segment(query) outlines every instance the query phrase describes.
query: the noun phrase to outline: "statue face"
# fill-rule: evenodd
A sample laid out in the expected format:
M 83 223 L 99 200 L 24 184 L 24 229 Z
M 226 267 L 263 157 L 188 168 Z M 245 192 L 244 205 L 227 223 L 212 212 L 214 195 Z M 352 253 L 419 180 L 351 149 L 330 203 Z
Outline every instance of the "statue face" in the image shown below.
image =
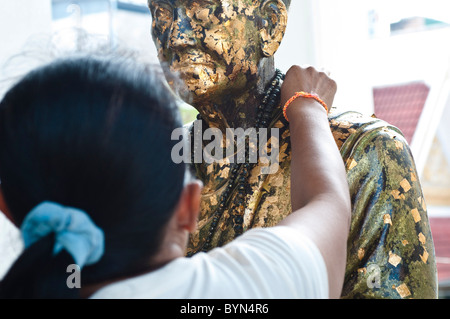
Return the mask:
M 269 35 L 267 30 L 267 25 L 277 19 L 275 11 L 267 23 L 261 11 L 261 4 L 268 1 L 230 0 L 149 0 L 149 5 L 153 19 L 152 34 L 158 53 L 160 61 L 167 63 L 172 71 L 179 72 L 187 85 L 190 91 L 194 93 L 194 102 L 204 99 L 219 98 L 225 94 L 244 89 L 250 81 L 256 81 L 259 61 L 264 57 L 272 54 L 263 49 L 267 45 Z M 274 4 L 278 1 L 269 1 Z M 280 44 L 278 40 L 276 47 Z

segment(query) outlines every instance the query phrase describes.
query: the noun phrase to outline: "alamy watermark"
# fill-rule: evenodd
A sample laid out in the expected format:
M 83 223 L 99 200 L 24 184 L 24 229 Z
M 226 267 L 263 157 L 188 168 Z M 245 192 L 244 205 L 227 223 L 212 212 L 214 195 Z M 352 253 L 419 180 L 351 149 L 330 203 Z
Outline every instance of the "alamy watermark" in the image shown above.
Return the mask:
M 203 131 L 202 121 L 198 120 L 193 123 L 193 127 L 192 131 L 184 127 L 175 129 L 172 133 L 171 139 L 179 142 L 173 147 L 171 156 L 174 163 L 205 163 L 209 164 L 214 163 L 246 163 L 254 164 L 261 163 L 261 174 L 267 175 L 276 173 L 279 169 L 280 147 L 279 143 L 280 137 L 279 128 L 249 128 L 244 130 L 243 128 L 227 128 L 225 134 L 219 128 L 209 128 Z
M 67 266 L 66 272 L 71 274 L 66 278 L 66 284 L 69 289 L 77 288 L 81 288 L 81 271 L 80 267 L 76 264 L 71 264 Z
M 368 276 L 366 281 L 368 288 L 373 289 L 377 288 L 381 288 L 381 268 L 376 264 L 370 264 L 367 268 L 367 272 Z
M 366 282 L 368 288 L 373 289 L 377 289 L 381 288 L 381 268 L 376 264 L 372 264 L 367 267 L 367 274 L 368 276 Z M 71 264 L 67 266 L 66 272 L 70 274 L 66 280 L 66 284 L 69 289 L 77 288 L 80 289 L 81 287 L 81 271 L 80 267 L 76 264 Z

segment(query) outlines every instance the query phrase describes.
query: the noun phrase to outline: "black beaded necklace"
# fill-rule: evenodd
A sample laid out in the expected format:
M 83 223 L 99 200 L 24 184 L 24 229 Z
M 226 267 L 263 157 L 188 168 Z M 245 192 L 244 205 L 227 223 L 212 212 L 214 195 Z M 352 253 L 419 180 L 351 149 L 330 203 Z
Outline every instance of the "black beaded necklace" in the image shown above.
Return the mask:
M 245 199 L 249 189 L 248 180 L 249 174 L 254 164 L 249 164 L 249 142 L 247 137 L 245 144 L 245 151 L 246 157 L 244 163 L 232 163 L 230 169 L 231 171 L 228 184 L 219 199 L 219 206 L 212 215 L 212 220 L 206 237 L 203 245 L 200 250 L 205 252 L 211 249 L 211 242 L 221 217 L 230 201 L 234 189 L 237 188 L 238 192 L 234 202 L 235 206 L 239 208 L 235 210 L 232 215 L 233 221 L 233 229 L 235 233 L 235 237 L 239 236 L 243 233 L 244 211 Z M 267 89 L 261 104 L 258 108 L 256 122 L 256 128 L 259 135 L 259 129 L 268 127 L 273 116 L 274 109 L 279 105 L 281 84 L 284 76 L 281 71 L 277 69 L 274 77 Z M 192 157 L 199 150 L 194 149 L 192 153 Z M 200 113 L 197 117 L 198 120 L 202 120 Z M 193 138 L 193 127 L 192 125 L 191 138 Z M 192 256 L 194 252 L 187 255 Z

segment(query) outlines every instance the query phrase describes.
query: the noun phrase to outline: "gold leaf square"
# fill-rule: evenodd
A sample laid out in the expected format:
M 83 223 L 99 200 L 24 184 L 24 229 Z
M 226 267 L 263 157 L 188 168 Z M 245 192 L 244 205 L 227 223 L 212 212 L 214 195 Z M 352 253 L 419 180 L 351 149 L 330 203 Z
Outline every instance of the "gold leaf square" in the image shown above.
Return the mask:
M 398 292 L 401 297 L 402 298 L 403 298 L 407 297 L 411 295 L 411 293 L 406 285 L 407 284 L 403 284 L 395 288 L 397 292 Z
M 361 260 L 362 260 L 365 254 L 365 250 L 362 248 L 361 247 L 358 251 L 358 259 Z
M 421 221 L 421 217 L 419 212 L 417 208 L 416 208 L 412 210 L 411 209 L 411 213 L 414 219 L 415 223 L 419 223 L 417 222 Z
M 403 150 L 404 146 L 404 144 L 400 141 L 396 140 L 395 143 L 396 148 L 400 150 Z
M 384 224 L 388 224 L 392 225 L 392 223 L 391 216 L 388 214 L 386 214 L 383 216 Z
M 391 193 L 392 196 L 396 199 L 400 199 L 404 200 L 405 198 L 404 194 L 400 194 L 402 193 L 398 190 L 393 190 Z
M 351 160 L 350 158 L 347 162 L 348 168 L 348 170 L 351 170 L 359 164 L 352 158 Z
M 411 186 L 407 179 L 405 179 L 401 181 L 400 184 L 400 185 L 403 189 L 406 194 L 411 188 Z
M 399 256 L 391 252 L 390 250 L 389 254 L 389 258 L 388 262 L 394 266 L 395 267 L 401 262 L 402 258 Z
M 423 255 L 420 255 L 421 259 L 424 263 L 428 263 L 427 262 L 429 255 L 426 249 L 424 249 L 424 251 Z
M 418 238 L 419 236 L 419 241 L 423 244 L 427 243 L 426 242 L 426 238 L 423 234 L 422 231 L 420 234 L 419 232 Z

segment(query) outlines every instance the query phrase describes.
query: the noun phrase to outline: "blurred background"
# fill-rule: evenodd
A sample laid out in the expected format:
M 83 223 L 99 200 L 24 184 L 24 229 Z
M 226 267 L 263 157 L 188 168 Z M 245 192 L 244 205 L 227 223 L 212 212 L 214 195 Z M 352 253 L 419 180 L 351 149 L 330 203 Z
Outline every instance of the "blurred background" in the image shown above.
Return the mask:
M 343 111 L 352 110 L 376 116 L 400 128 L 411 147 L 425 194 L 436 251 L 441 298 L 450 298 L 450 0 L 292 0 L 286 36 L 276 56 L 276 66 L 285 72 L 292 64 L 309 65 L 327 69 L 338 83 L 338 91 L 334 106 Z M 17 77 L 48 59 L 57 51 L 74 50 L 85 45 L 84 33 L 95 36 L 98 40 L 112 47 L 119 45 L 135 51 L 143 62 L 157 62 L 156 53 L 150 34 L 151 17 L 145 0 L 1 0 L 0 15 L 0 98 Z M 9 265 L 7 261 L 17 255 L 21 248 L 16 231 L 0 213 L 0 278 Z M 192 120 L 197 113 L 194 109 L 187 107 L 181 111 L 185 122 Z

